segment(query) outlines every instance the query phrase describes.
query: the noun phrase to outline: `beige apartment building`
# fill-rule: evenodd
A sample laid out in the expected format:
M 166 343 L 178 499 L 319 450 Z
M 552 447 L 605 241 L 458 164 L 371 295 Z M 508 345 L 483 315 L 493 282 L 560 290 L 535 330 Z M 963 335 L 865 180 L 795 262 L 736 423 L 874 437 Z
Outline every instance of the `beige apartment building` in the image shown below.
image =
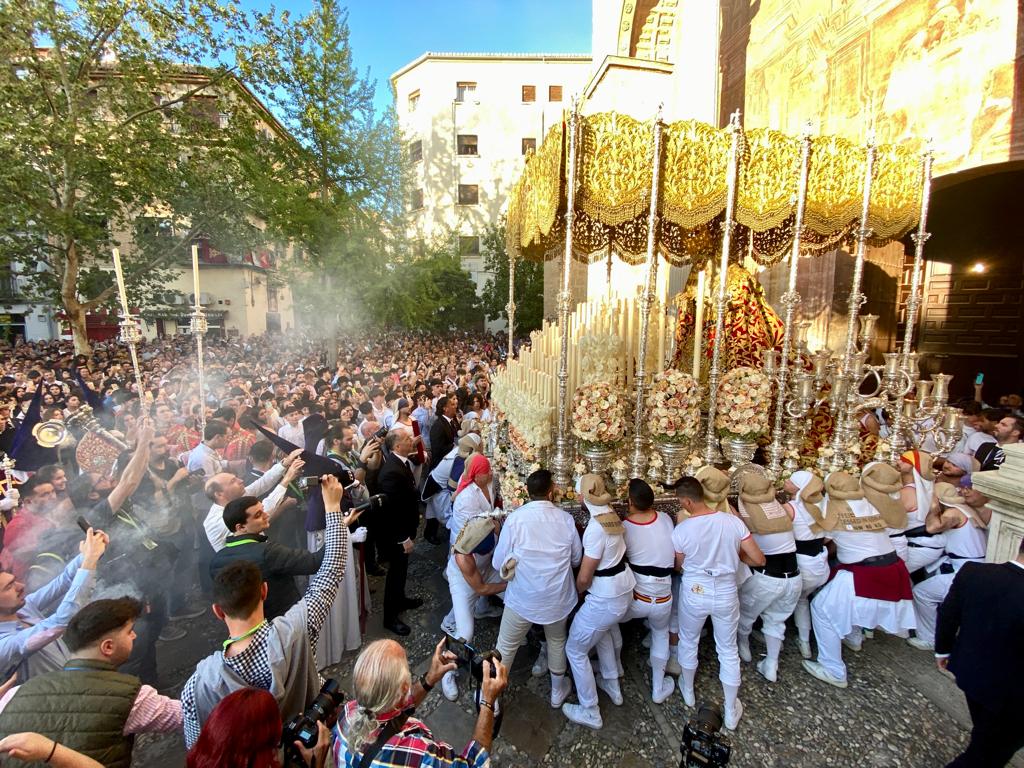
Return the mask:
M 591 56 L 574 54 L 440 53 L 426 52 L 390 77 L 399 119 L 412 169 L 407 236 L 421 249 L 455 237 L 464 264 L 480 291 L 487 279 L 481 254 L 481 238 L 488 226 L 498 221 L 507 204 L 507 192 L 522 171 L 525 153 L 539 145 L 550 126 L 563 118 L 563 112 L 588 80 L 591 70 Z M 499 329 L 504 323 L 489 322 L 488 328 Z

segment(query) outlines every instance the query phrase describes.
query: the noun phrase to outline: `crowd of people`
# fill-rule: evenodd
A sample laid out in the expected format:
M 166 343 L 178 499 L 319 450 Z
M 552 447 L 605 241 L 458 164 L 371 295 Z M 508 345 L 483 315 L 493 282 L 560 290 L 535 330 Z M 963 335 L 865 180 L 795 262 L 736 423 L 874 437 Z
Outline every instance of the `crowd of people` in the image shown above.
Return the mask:
M 578 530 L 549 471 L 540 468 L 527 478 L 528 503 L 506 511 L 487 455 L 492 425 L 489 379 L 505 352 L 495 336 L 379 335 L 344 340 L 336 350 L 293 337 L 209 340 L 202 392 L 189 339 L 162 340 L 141 345 L 141 393 L 125 348 L 110 342 L 78 356 L 61 341 L 6 348 L 0 368 L 0 450 L 9 457 L 0 505 L 4 524 L 0 579 L 0 753 L 58 766 L 128 766 L 136 734 L 180 732 L 192 766 L 368 765 L 485 766 L 509 670 L 531 631 L 543 639 L 531 673 L 550 677 L 550 704 L 579 726 L 603 728 L 598 692 L 623 705 L 620 623 L 639 619 L 647 626 L 653 703 L 662 704 L 676 691 L 693 708 L 700 636 L 710 618 L 724 697 L 724 726 L 735 730 L 742 717 L 740 663 L 752 663 L 756 623 L 765 651 L 755 670 L 774 683 L 790 616 L 806 673 L 840 689 L 848 685 L 843 648 L 856 652 L 876 628 L 900 636 L 961 676 L 977 727 L 957 766 L 1004 765 L 1022 741 L 1012 722 L 1011 700 L 971 692 L 971 680 L 997 675 L 962 647 L 973 598 L 960 586 L 967 577 L 983 582 L 989 500 L 970 484 L 973 472 L 1000 466 L 1004 447 L 1024 435 L 1021 411 L 967 403 L 962 443 L 943 456 L 910 449 L 895 466 L 871 462 L 859 474 L 795 472 L 779 490 L 757 471 L 734 478 L 709 465 L 673 484 L 679 514 L 667 515 L 644 480 L 631 480 L 623 516 L 600 475 L 583 475 L 575 487 L 588 522 Z M 399 640 L 413 631 L 402 618 L 423 605 L 407 591 L 408 559 L 420 542 L 449 550 L 444 570 L 452 602 L 427 672 L 414 681 L 404 647 L 394 639 L 363 646 L 354 668 L 352 700 L 338 703 L 320 672 L 363 645 L 371 575 L 383 576 L 383 628 Z M 159 694 L 158 642 L 174 642 L 210 604 L 226 639 L 198 664 L 176 700 Z M 472 741 L 460 752 L 435 738 L 414 710 L 435 686 L 455 701 L 468 671 L 476 680 L 478 718 Z M 500 618 L 496 653 L 471 659 L 475 623 Z M 340 710 L 332 729 L 315 718 L 304 732 L 291 718 L 332 703 Z M 1006 614 L 1007 634 L 1023 629 L 1021 615 Z

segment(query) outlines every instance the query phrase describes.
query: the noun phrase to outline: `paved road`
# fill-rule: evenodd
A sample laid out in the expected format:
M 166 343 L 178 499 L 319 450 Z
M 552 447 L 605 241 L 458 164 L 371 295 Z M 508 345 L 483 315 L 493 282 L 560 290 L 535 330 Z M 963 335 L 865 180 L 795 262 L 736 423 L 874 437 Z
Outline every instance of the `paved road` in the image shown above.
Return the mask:
M 752 665 L 744 664 L 741 695 L 746 713 L 732 739 L 734 747 L 731 765 L 741 768 L 819 768 L 824 766 L 871 768 L 935 768 L 948 762 L 966 743 L 969 719 L 963 696 L 953 682 L 936 671 L 929 654 L 912 649 L 901 640 L 877 633 L 860 654 L 847 653 L 850 687 L 842 691 L 816 681 L 802 671 L 795 643 L 788 642 L 782 653 L 778 682 L 772 685 L 758 675 Z M 650 701 L 650 676 L 638 626 L 625 626 L 623 707 L 614 707 L 602 692 L 600 703 L 605 726 L 597 732 L 569 723 L 560 712 L 549 708 L 549 679 L 529 676 L 536 648 L 524 648 L 517 656 L 511 687 L 505 698 L 506 716 L 492 762 L 495 766 L 679 766 L 681 728 L 691 714 L 677 693 L 660 707 Z M 449 606 L 447 586 L 440 573 L 445 552 L 420 541 L 410 566 L 409 593 L 425 599 L 425 607 L 404 617 L 415 631 L 405 642 L 416 675 L 423 669 L 440 635 L 439 622 Z M 223 628 L 209 615 L 190 623 L 187 638 L 159 646 L 161 676 L 170 694 L 176 694 L 198 660 L 223 639 Z M 462 696 L 451 704 L 436 689 L 418 712 L 438 736 L 461 748 L 469 738 L 475 721 L 468 684 L 464 679 Z M 150 768 L 176 768 L 184 764 L 184 750 L 178 738 L 139 739 L 134 765 Z M 701 643 L 697 699 L 722 701 L 711 635 Z M 494 647 L 498 619 L 478 621 L 478 648 Z M 328 671 L 349 691 L 353 653 L 339 666 Z M 371 640 L 383 636 L 378 606 L 367 630 Z M 375 599 L 383 594 L 383 581 L 374 578 Z M 1013 768 L 1024 768 L 1024 755 L 1018 754 Z M 761 648 L 752 642 L 755 657 Z

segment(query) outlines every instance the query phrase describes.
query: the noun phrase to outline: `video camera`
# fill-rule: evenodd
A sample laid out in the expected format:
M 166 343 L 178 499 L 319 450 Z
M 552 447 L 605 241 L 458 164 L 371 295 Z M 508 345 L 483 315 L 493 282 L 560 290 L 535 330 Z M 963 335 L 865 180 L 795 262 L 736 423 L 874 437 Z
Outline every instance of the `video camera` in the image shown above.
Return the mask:
M 476 689 L 474 695 L 475 710 L 479 713 L 482 695 L 482 684 L 486 662 L 494 661 L 501 662 L 501 654 L 496 650 L 492 650 L 481 653 L 473 646 L 460 638 L 455 638 L 445 633 L 445 650 L 455 655 L 457 664 L 470 670 L 470 674 L 476 682 Z M 503 712 L 499 699 L 493 702 L 494 720 L 492 737 L 496 737 L 499 733 L 503 717 Z M 496 670 L 488 663 L 486 667 L 490 677 L 496 676 Z
M 285 750 L 285 765 L 305 765 L 301 755 L 295 746 L 296 740 L 309 750 L 315 747 L 318 741 L 318 723 L 322 722 L 328 727 L 332 727 L 337 719 L 338 710 L 344 700 L 344 695 L 337 680 L 332 678 L 326 680 L 316 698 L 304 712 L 294 717 L 284 725 L 282 732 L 282 745 Z
M 731 752 L 731 741 L 720 733 L 723 722 L 723 712 L 715 705 L 701 704 L 695 717 L 685 724 L 681 748 L 682 755 L 681 768 L 719 768 L 728 764 Z

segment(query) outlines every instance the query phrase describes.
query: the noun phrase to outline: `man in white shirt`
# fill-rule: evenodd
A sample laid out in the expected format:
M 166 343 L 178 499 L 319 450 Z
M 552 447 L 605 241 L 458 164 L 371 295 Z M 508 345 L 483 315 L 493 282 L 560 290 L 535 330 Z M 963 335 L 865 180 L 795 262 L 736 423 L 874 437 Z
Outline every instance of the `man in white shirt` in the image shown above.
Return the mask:
M 622 706 L 623 698 L 619 684 L 621 665 L 610 630 L 617 627 L 631 605 L 635 579 L 626 559 L 626 545 L 623 525 L 617 514 L 609 506 L 612 498 L 605 488 L 603 478 L 589 473 L 581 478 L 579 490 L 585 507 L 591 516 L 583 535 L 583 556 L 576 582 L 577 592 L 586 595 L 584 602 L 572 621 L 566 646 L 566 653 L 576 686 L 579 704 L 562 704 L 562 712 L 570 721 L 598 730 L 603 724 L 598 704 L 597 687 L 605 691 L 615 705 Z M 595 678 L 589 657 L 590 649 L 596 647 L 601 675 Z
M 206 424 L 204 432 L 204 440 L 187 454 L 186 466 L 190 473 L 201 469 L 207 479 L 226 469 L 226 463 L 220 456 L 219 452 L 225 448 L 229 441 L 228 427 L 223 422 L 212 420 Z
M 218 551 L 224 547 L 226 539 L 230 533 L 223 521 L 224 508 L 230 501 L 243 496 L 263 497 L 263 506 L 272 522 L 280 510 L 289 484 L 297 478 L 304 464 L 298 457 L 301 451 L 296 450 L 268 470 L 263 475 L 246 487 L 237 476 L 226 473 L 219 473 L 207 480 L 204 490 L 208 498 L 213 502 L 203 523 L 207 538 L 214 551 Z
M 700 632 L 708 616 L 712 618 L 716 647 L 725 699 L 724 726 L 730 730 L 735 730 L 742 715 L 742 705 L 738 698 L 740 675 L 737 635 L 740 612 L 736 576 L 741 560 L 749 565 L 764 566 L 765 557 L 741 520 L 734 515 L 711 508 L 704 502 L 704 488 L 696 478 L 682 477 L 675 487 L 680 506 L 689 516 L 676 526 L 672 535 L 677 567 L 683 569 L 679 592 L 678 619 L 680 631 L 679 660 L 682 672 L 678 683 L 686 706 L 695 707 L 694 683 Z
M 549 470 L 537 470 L 529 476 L 526 484 L 531 501 L 513 512 L 503 526 L 492 559 L 494 566 L 510 581 L 505 596 L 505 607 L 496 645 L 505 666 L 511 668 L 517 652 L 533 623 L 543 625 L 547 644 L 548 665 L 551 673 L 551 706 L 560 709 L 572 688 L 566 676 L 566 619 L 577 604 L 577 596 L 572 571 L 582 560 L 582 546 L 571 516 L 552 503 L 556 488 Z

